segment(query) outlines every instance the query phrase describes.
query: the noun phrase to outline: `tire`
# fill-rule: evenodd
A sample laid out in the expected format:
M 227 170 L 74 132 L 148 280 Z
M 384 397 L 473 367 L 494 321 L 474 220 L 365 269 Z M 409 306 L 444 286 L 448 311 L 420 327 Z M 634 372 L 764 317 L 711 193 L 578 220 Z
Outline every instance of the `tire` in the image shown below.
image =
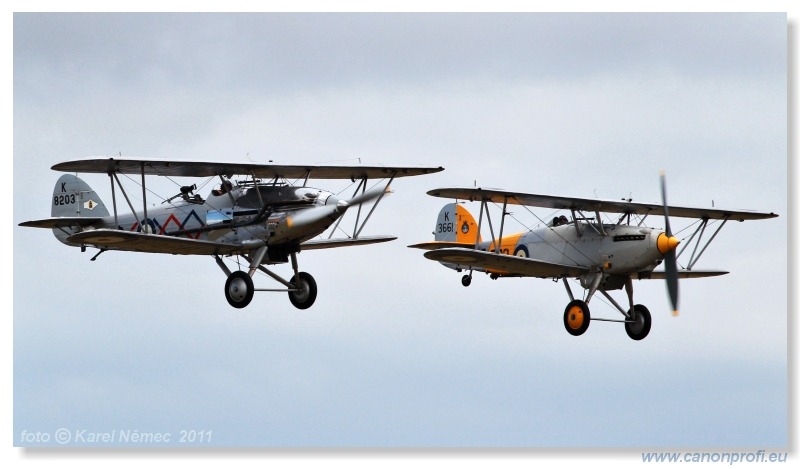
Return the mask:
M 651 327 L 651 316 L 649 311 L 645 306 L 636 304 L 634 307 L 634 316 L 631 322 L 625 322 L 625 330 L 629 337 L 634 340 L 642 340 L 649 334 Z
M 247 306 L 253 298 L 254 288 L 252 279 L 245 271 L 235 271 L 227 278 L 225 285 L 225 295 L 227 300 L 230 305 L 236 308 L 243 308 Z
M 590 314 L 588 305 L 583 300 L 573 300 L 566 306 L 564 314 L 564 326 L 569 333 L 574 336 L 579 336 L 586 332 L 589 326 L 590 320 Z
M 294 278 L 292 282 L 299 291 L 290 291 L 288 294 L 292 305 L 299 309 L 306 309 L 310 307 L 314 304 L 317 294 L 317 286 L 313 277 L 309 274 L 305 272 L 299 272 L 298 276 Z

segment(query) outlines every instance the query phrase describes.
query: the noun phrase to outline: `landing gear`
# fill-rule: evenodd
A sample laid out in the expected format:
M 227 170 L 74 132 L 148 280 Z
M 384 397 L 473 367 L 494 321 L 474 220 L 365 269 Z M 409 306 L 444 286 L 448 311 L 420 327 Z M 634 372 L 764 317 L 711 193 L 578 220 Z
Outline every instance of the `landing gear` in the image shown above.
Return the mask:
M 291 302 L 297 309 L 306 309 L 314 304 L 317 294 L 317 286 L 313 277 L 309 274 L 305 272 L 299 272 L 293 279 L 294 290 L 289 290 L 288 294 Z
M 252 259 L 248 256 L 243 256 L 251 263 L 248 271 L 243 270 L 231 272 L 219 256 L 215 256 L 216 262 L 227 276 L 225 284 L 225 295 L 229 304 L 236 308 L 245 308 L 251 301 L 255 291 L 252 275 L 258 270 L 266 274 L 285 287 L 277 289 L 258 289 L 258 291 L 287 292 L 291 303 L 298 309 L 307 309 L 313 305 L 317 296 L 317 284 L 313 277 L 305 272 L 299 272 L 295 253 L 291 255 L 292 267 L 294 274 L 291 281 L 285 279 L 265 267 L 261 263 L 266 253 L 266 248 L 262 248 L 255 253 Z
M 571 301 L 567 306 L 564 312 L 564 326 L 569 333 L 574 336 L 582 335 L 587 329 L 591 320 L 610 322 L 624 322 L 625 331 L 630 338 L 637 341 L 644 339 L 649 334 L 651 327 L 651 316 L 649 310 L 643 305 L 639 304 L 633 305 L 633 288 L 632 279 L 626 278 L 623 283 L 628 299 L 628 308 L 624 308 L 611 297 L 605 288 L 601 288 L 601 281 L 604 277 L 597 275 L 593 277 L 582 279 L 582 286 L 588 290 L 585 300 L 575 299 L 566 278 L 561 278 L 564 284 Z M 588 303 L 596 292 L 601 293 L 625 318 L 621 320 L 598 318 L 590 318 Z
M 225 295 L 227 300 L 230 305 L 236 308 L 244 308 L 249 304 L 253 297 L 254 291 L 254 287 L 252 279 L 248 273 L 243 271 L 235 271 L 230 274 L 225 284 Z
M 588 329 L 590 321 L 590 313 L 587 303 L 581 300 L 573 300 L 566 306 L 564 314 L 564 324 L 566 329 L 571 335 L 576 336 L 582 335 Z
M 634 306 L 632 317 L 625 321 L 625 330 L 629 337 L 634 340 L 643 340 L 648 334 L 651 327 L 651 316 L 649 310 L 643 305 L 638 304 Z

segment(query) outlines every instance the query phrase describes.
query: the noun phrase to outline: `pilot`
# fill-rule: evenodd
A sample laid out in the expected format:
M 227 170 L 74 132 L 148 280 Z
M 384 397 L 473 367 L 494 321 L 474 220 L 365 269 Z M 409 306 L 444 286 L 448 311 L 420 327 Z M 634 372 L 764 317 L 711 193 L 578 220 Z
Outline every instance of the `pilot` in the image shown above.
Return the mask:
M 566 216 L 562 215 L 559 217 L 554 217 L 552 222 L 552 226 L 554 227 L 566 224 L 568 224 L 568 220 Z
M 231 182 L 226 180 L 221 184 L 215 187 L 212 191 L 212 195 L 217 196 L 221 196 L 227 193 L 232 188 L 232 184 Z

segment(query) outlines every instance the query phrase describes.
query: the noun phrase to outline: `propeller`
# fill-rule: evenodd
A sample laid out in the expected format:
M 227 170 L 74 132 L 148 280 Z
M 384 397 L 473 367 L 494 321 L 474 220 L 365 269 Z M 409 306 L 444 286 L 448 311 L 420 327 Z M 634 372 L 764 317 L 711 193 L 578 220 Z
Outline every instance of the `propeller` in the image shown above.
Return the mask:
M 665 233 L 658 237 L 658 249 L 664 256 L 666 282 L 672 309 L 672 315 L 676 317 L 679 313 L 678 308 L 678 300 L 679 296 L 678 285 L 678 272 L 676 254 L 675 250 L 680 241 L 673 235 L 669 221 L 668 208 L 666 192 L 666 178 L 664 170 L 660 171 L 660 181 L 662 201 L 665 221 Z
M 389 193 L 389 188 L 379 187 L 367 191 L 348 200 L 339 199 L 332 195 L 326 200 L 325 205 L 311 208 L 305 209 L 293 216 L 287 217 L 286 222 L 287 226 L 297 228 L 302 226 L 313 225 L 326 219 L 334 220 L 342 215 L 349 207 L 370 201 L 376 199 L 385 193 Z

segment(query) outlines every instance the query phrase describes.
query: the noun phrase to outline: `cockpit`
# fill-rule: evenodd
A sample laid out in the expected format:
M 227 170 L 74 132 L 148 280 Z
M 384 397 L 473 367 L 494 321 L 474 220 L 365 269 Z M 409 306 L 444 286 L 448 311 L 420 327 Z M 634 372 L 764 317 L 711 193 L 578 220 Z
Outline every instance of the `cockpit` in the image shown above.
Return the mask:
M 563 215 L 555 217 L 554 217 L 550 225 L 552 227 L 554 227 L 569 224 L 569 221 L 567 217 Z

